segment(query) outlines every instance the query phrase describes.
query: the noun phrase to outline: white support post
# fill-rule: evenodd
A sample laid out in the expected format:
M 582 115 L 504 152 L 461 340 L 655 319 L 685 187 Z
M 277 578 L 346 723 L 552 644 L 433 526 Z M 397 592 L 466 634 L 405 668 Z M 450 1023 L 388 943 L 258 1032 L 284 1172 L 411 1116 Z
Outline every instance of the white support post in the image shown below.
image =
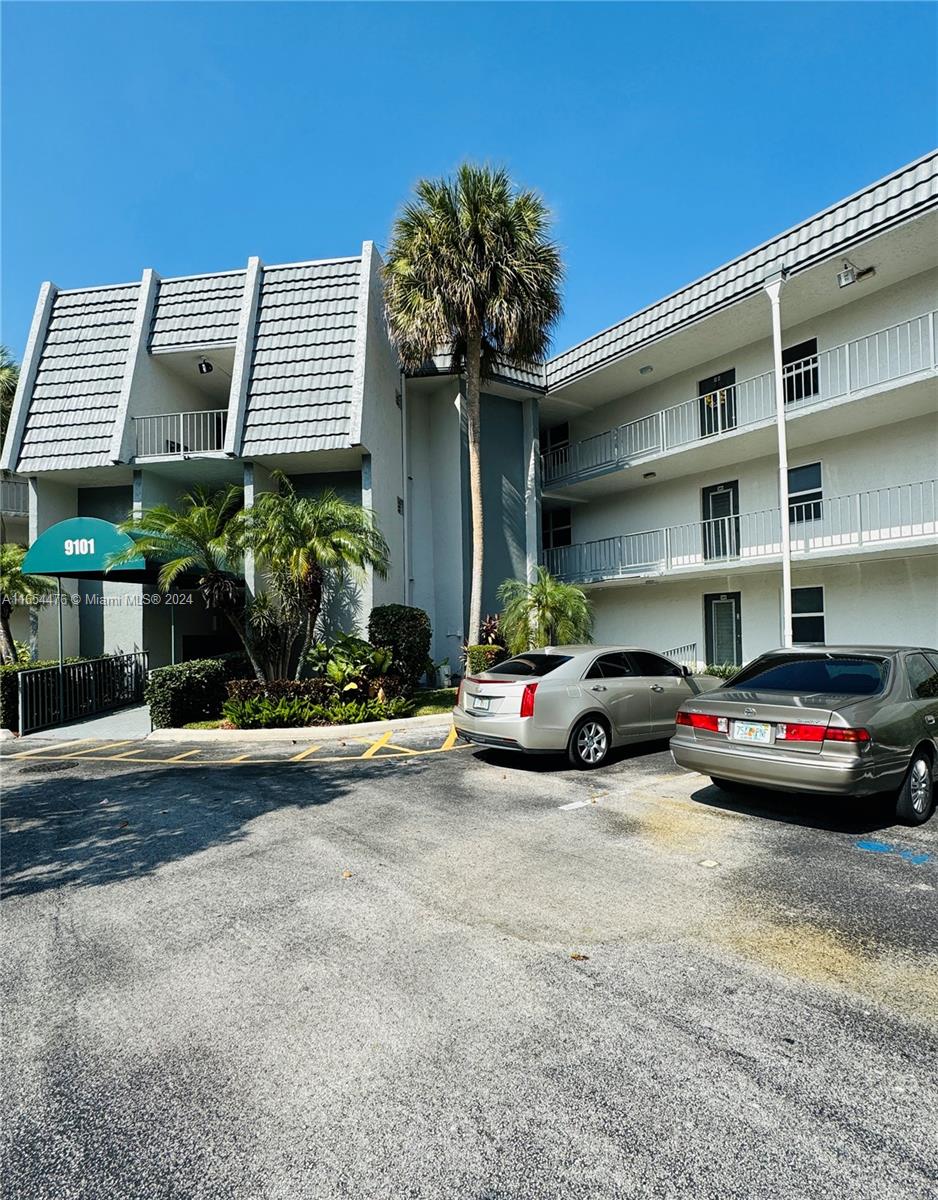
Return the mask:
M 774 368 L 775 402 L 778 450 L 778 474 L 782 575 L 782 604 L 781 641 L 783 647 L 790 647 L 792 642 L 791 556 L 787 440 L 781 328 L 780 294 L 785 275 L 784 271 L 779 271 L 764 285 L 771 307 Z

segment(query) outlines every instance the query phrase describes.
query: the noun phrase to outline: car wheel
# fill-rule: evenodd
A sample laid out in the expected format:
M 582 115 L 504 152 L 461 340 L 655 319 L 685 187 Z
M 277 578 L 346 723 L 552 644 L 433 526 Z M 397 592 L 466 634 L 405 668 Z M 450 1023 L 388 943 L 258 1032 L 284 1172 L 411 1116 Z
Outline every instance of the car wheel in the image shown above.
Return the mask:
M 729 794 L 739 794 L 747 792 L 749 790 L 747 785 L 740 782 L 716 777 L 710 777 L 712 784 Z
M 934 788 L 931 759 L 925 751 L 917 750 L 914 754 L 907 773 L 898 794 L 896 805 L 896 816 L 899 821 L 912 825 L 922 824 L 928 820 L 934 808 Z
M 574 766 L 581 769 L 590 769 L 600 766 L 607 759 L 610 747 L 610 737 L 608 727 L 599 717 L 589 716 L 579 721 L 572 732 L 568 747 L 568 757 Z

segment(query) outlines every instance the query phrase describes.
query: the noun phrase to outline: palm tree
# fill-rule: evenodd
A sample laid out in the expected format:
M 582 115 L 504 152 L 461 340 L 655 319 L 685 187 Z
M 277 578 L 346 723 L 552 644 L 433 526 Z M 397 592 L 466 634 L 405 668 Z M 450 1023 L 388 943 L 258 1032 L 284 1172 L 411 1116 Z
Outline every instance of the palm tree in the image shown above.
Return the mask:
M 540 361 L 547 351 L 551 331 L 561 312 L 560 289 L 563 271 L 558 247 L 548 238 L 550 215 L 540 196 L 529 190 L 515 190 L 506 170 L 463 164 L 453 179 L 421 180 L 394 224 L 384 275 L 386 311 L 390 332 L 406 369 L 417 369 L 442 348 L 450 354 L 453 371 L 466 372 L 466 409 L 473 543 L 468 642 L 476 640 L 481 622 L 483 567 L 483 509 L 480 455 L 480 385 L 493 376 L 499 361 L 528 364 Z
M 56 594 L 58 585 L 55 580 L 46 576 L 23 574 L 22 565 L 27 551 L 26 547 L 12 543 L 0 544 L 0 661 L 4 665 L 15 663 L 18 659 L 9 622 L 14 605 L 31 603 L 38 597 Z
M 593 616 L 589 600 L 581 588 L 555 580 L 543 566 L 538 566 L 535 581 L 505 580 L 499 588 L 498 595 L 504 607 L 500 620 L 500 627 L 511 653 L 516 654 L 528 649 L 550 645 L 565 645 L 591 641 Z
M 362 572 L 369 567 L 382 578 L 386 575 L 389 564 L 389 550 L 371 512 L 328 491 L 315 496 L 299 496 L 285 474 L 277 473 L 279 490 L 260 494 L 252 510 L 246 514 L 244 542 L 258 555 L 269 575 L 273 589 L 286 609 L 301 612 L 302 639 L 294 670 L 298 679 L 322 609 L 324 585 L 329 577 L 341 577 L 351 572 Z M 269 626 L 269 614 L 262 608 L 262 618 Z
M 19 367 L 8 348 L 0 345 L 0 446 L 4 440 L 10 417 L 19 377 Z
M 198 591 L 206 606 L 221 613 L 235 630 L 257 678 L 262 681 L 265 677 L 250 640 L 244 617 L 243 558 L 241 540 L 242 489 L 232 484 L 217 491 L 196 487 L 186 494 L 179 510 L 164 504 L 157 505 L 123 522 L 119 528 L 134 538 L 134 545 L 110 558 L 108 566 L 117 567 L 141 555 L 161 563 L 157 585 L 164 594 L 182 574 L 198 574 Z

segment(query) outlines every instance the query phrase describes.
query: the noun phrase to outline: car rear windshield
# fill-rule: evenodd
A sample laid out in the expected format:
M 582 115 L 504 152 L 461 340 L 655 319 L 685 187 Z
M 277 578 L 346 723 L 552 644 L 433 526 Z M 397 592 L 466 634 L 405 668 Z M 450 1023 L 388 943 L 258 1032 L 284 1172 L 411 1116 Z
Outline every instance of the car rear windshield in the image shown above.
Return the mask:
M 569 656 L 538 653 L 528 653 L 507 660 L 489 668 L 487 673 L 517 676 L 542 677 L 548 674 L 564 663 L 570 660 Z
M 864 696 L 876 694 L 884 689 L 888 672 L 888 665 L 885 659 L 833 655 L 822 657 L 815 655 L 806 655 L 760 660 L 742 671 L 725 685 L 729 688 L 765 691 L 775 691 L 799 695 L 823 693 Z

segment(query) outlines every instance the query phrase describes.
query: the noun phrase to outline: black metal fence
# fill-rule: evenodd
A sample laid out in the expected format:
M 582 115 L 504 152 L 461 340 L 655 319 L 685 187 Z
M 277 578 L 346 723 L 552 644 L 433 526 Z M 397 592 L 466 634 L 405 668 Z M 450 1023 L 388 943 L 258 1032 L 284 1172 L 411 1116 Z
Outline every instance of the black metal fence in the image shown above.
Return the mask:
M 82 719 L 97 714 L 142 702 L 147 673 L 147 652 L 137 652 L 58 666 L 18 671 L 18 709 L 20 735 Z

